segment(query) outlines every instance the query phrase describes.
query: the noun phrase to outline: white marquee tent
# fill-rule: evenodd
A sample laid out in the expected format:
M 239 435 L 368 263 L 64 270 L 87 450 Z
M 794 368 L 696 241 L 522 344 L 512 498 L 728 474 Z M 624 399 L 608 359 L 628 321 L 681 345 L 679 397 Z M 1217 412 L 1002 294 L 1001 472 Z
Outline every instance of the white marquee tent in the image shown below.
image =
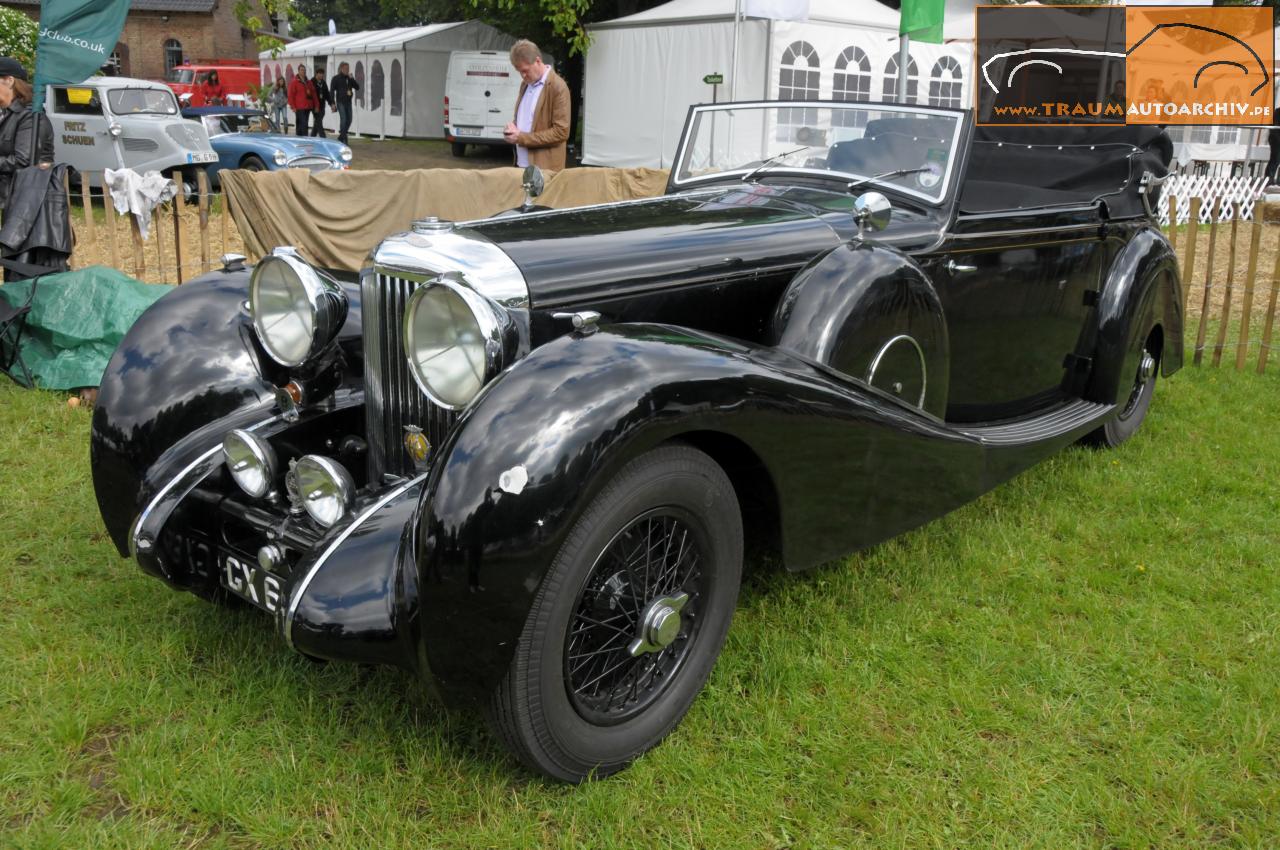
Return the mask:
M 725 81 L 714 95 L 721 101 L 729 99 L 735 0 L 673 0 L 654 9 L 588 27 L 593 41 L 585 61 L 584 163 L 622 167 L 669 167 L 689 106 L 713 101 L 712 87 L 703 83 L 704 75 L 720 73 Z M 747 19 L 740 24 L 735 100 L 811 99 L 892 100 L 897 82 L 899 13 L 873 0 L 810 0 L 807 21 Z M 968 106 L 971 99 L 969 76 L 972 62 L 973 0 L 948 0 L 943 45 L 912 42 L 908 91 L 919 104 Z
M 305 64 L 309 75 L 317 68 L 324 68 L 330 80 L 344 60 L 350 64 L 352 76 L 362 85 L 353 102 L 353 131 L 360 134 L 430 138 L 443 138 L 443 104 L 445 79 L 450 53 L 455 50 L 508 50 L 517 39 L 481 22 L 472 21 L 305 38 L 292 43 L 275 57 L 266 51 L 259 55 L 264 85 L 280 78 L 291 80 L 297 64 Z M 336 132 L 339 117 L 331 111 L 325 117 L 325 126 Z

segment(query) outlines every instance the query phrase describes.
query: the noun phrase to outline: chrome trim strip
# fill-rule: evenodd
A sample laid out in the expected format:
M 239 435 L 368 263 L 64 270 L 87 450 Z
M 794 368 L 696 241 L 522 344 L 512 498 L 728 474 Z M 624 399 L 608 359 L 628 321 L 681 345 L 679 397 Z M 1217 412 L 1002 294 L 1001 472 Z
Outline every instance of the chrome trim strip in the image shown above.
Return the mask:
M 974 233 L 959 233 L 951 232 L 946 235 L 950 238 L 956 240 L 1024 236 L 1066 232 L 1073 231 L 1096 231 L 1101 227 L 1102 221 L 1094 222 L 1036 228 L 1028 228 L 1009 230 L 986 231 Z
M 161 501 L 165 499 L 169 492 L 198 467 L 206 462 L 214 455 L 222 451 L 223 444 L 220 440 L 216 445 L 200 455 L 167 483 L 152 499 L 136 519 L 130 531 L 129 540 L 131 556 L 137 557 L 137 535 L 152 512 Z M 258 423 L 248 426 L 242 430 L 252 432 L 280 420 L 283 416 L 278 414 Z M 183 499 L 198 482 L 193 481 L 187 489 L 178 498 Z
M 428 473 L 424 473 L 399 485 L 366 509 L 339 533 L 312 565 L 303 579 L 290 589 L 290 600 L 283 627 L 283 636 L 288 646 L 295 649 L 292 638 L 292 624 L 302 597 L 317 573 L 336 549 L 370 517 L 408 490 L 424 481 Z
M 469 286 L 504 307 L 513 308 L 529 308 L 530 294 L 525 278 L 519 268 L 500 247 L 478 234 L 455 229 L 429 233 L 405 232 L 386 237 L 374 250 L 370 260 L 377 273 L 420 282 L 446 272 L 460 273 Z

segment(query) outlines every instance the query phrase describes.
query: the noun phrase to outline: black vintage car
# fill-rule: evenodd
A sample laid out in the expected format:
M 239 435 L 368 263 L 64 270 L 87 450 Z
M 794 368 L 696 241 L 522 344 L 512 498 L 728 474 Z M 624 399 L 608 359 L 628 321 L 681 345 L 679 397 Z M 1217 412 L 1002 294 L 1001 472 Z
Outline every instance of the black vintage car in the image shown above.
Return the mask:
M 484 705 L 499 737 L 531 768 L 571 782 L 616 771 L 659 742 L 679 721 L 706 680 L 730 625 L 746 551 L 772 552 L 789 570 L 808 568 L 899 534 L 961 505 L 1072 442 L 1087 438 L 1112 447 L 1133 434 L 1147 413 L 1156 379 L 1181 367 L 1183 324 L 1175 258 L 1146 207 L 1171 155 L 1159 129 L 975 128 L 970 112 L 880 104 L 773 102 L 693 107 L 664 197 L 452 224 L 425 220 L 375 246 L 359 282 L 343 282 L 282 247 L 249 271 L 234 265 L 178 288 L 145 313 L 109 363 L 93 422 L 91 463 L 102 516 L 116 546 L 148 573 L 212 601 L 247 601 L 271 614 L 288 645 L 312 658 L 401 665 L 434 683 L 448 699 Z

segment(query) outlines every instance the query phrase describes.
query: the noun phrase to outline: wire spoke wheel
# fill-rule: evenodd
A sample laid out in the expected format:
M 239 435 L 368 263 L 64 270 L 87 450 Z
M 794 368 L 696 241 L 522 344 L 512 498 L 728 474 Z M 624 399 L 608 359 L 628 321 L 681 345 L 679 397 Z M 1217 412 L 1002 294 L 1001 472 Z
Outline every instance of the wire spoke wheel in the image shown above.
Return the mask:
M 597 560 L 576 603 L 570 623 L 565 651 L 565 683 L 575 709 L 588 721 L 603 724 L 617 723 L 645 709 L 664 689 L 681 666 L 699 629 L 699 602 L 704 593 L 701 561 L 706 547 L 683 510 L 665 506 L 640 515 L 617 534 Z

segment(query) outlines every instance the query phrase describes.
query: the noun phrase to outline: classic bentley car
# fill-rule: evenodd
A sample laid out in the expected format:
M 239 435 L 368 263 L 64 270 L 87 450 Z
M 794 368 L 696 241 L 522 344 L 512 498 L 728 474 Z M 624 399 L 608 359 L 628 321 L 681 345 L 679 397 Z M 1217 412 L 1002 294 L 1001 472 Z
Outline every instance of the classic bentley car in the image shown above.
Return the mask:
M 423 676 L 449 701 L 484 706 L 497 736 L 530 768 L 569 782 L 611 774 L 660 742 L 681 719 L 706 681 L 730 626 L 746 552 L 771 553 L 791 571 L 812 567 L 910 530 L 966 502 L 1082 438 L 1113 447 L 1132 437 L 1147 413 L 1156 379 L 1181 367 L 1183 324 L 1178 267 L 1147 206 L 1170 160 L 1169 140 L 1158 128 L 978 128 L 967 111 L 862 103 L 770 102 L 692 107 L 663 197 L 454 223 L 426 219 L 374 246 L 358 283 L 312 266 L 294 249 L 281 246 L 251 269 L 234 262 L 165 296 L 135 324 L 105 372 L 91 432 L 93 475 L 102 516 L 116 547 L 151 575 L 212 601 L 248 603 L 270 614 L 287 645 L 310 658 L 398 665 Z

